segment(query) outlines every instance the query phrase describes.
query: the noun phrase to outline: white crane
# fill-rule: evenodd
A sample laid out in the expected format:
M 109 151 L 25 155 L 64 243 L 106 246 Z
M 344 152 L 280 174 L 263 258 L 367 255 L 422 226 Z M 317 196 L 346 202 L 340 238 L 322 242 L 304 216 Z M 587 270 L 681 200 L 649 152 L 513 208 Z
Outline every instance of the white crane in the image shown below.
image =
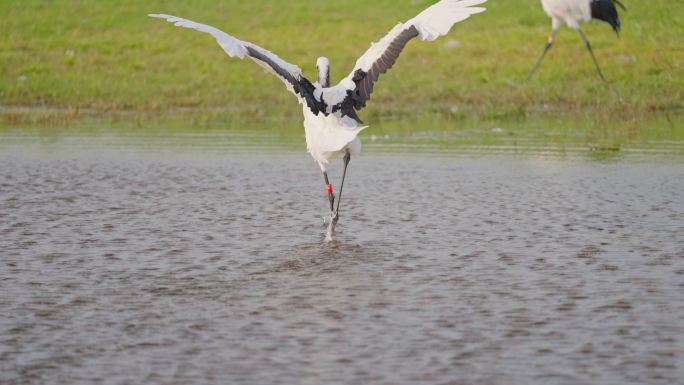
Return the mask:
M 619 0 L 541 0 L 543 8 L 546 13 L 552 20 L 552 31 L 549 37 L 546 45 L 542 53 L 533 67 L 528 74 L 527 79 L 528 81 L 539 67 L 543 59 L 554 43 L 556 35 L 561 25 L 564 23 L 569 27 L 578 31 L 582 39 L 592 58 L 598 73 L 602 80 L 606 80 L 594 55 L 591 45 L 580 27 L 580 22 L 588 22 L 594 19 L 604 21 L 611 25 L 615 32 L 619 33 L 621 25 L 618 13 L 615 4 L 619 5 L 623 10 L 627 10 Z
M 240 40 L 213 27 L 177 17 L 163 14 L 152 14 L 148 16 L 165 19 L 177 26 L 189 28 L 211 34 L 229 56 L 241 58 L 248 57 L 284 82 L 288 90 L 296 95 L 303 107 L 305 135 L 308 151 L 320 167 L 324 177 L 330 206 L 330 220 L 326 237 L 330 240 L 339 216 L 339 208 L 347 167 L 352 155 L 359 154 L 362 144 L 357 136 L 365 127 L 357 114 L 371 97 L 375 83 L 381 75 L 391 68 L 408 42 L 414 38 L 431 41 L 448 33 L 454 24 L 486 9 L 473 6 L 486 2 L 486 0 L 441 0 L 407 22 L 398 24 L 383 38 L 373 45 L 358 59 L 352 72 L 337 85 L 330 86 L 330 62 L 325 56 L 317 59 L 318 79 L 314 84 L 304 77 L 300 68 L 283 60 L 271 52 L 252 43 Z M 330 160 L 343 155 L 344 167 L 336 207 L 333 187 L 328 178 L 327 169 Z

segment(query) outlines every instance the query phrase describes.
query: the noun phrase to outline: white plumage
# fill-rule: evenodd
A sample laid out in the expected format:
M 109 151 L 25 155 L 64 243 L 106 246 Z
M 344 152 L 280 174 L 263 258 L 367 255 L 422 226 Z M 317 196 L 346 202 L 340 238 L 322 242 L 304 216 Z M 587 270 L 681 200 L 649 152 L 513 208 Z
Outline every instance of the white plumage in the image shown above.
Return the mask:
M 229 56 L 241 58 L 248 57 L 282 80 L 289 91 L 295 94 L 303 106 L 305 135 L 308 150 L 324 173 L 331 209 L 331 225 L 328 231 L 330 236 L 338 217 L 339 199 L 335 210 L 334 205 L 335 198 L 326 172 L 329 161 L 338 156 L 344 155 L 344 170 L 339 194 L 340 198 L 349 159 L 360 152 L 361 143 L 357 135 L 365 128 L 356 112 L 362 109 L 370 98 L 375 84 L 379 77 L 393 66 L 406 44 L 414 38 L 431 41 L 448 33 L 454 24 L 486 9 L 473 6 L 486 2 L 486 0 L 441 0 L 407 22 L 398 24 L 378 42 L 373 44 L 358 60 L 352 72 L 338 84 L 331 87 L 329 83 L 329 61 L 325 57 L 317 60 L 318 81 L 312 83 L 304 77 L 300 68 L 283 60 L 271 52 L 252 43 L 240 40 L 213 27 L 166 14 L 152 14 L 148 16 L 165 19 L 177 26 L 194 29 L 212 35 Z
M 426 41 L 433 41 L 439 37 L 447 34 L 454 24 L 467 19 L 472 15 L 485 11 L 485 8 L 472 7 L 483 3 L 487 0 L 448 0 L 441 1 L 428 8 L 412 19 L 405 23 L 405 25 L 414 25 L 418 30 L 420 39 Z
M 247 48 L 250 47 L 258 51 L 267 56 L 272 60 L 281 68 L 294 77 L 299 78 L 303 76 L 300 68 L 281 59 L 276 55 L 271 52 L 251 43 L 240 40 L 214 27 L 170 15 L 162 14 L 151 14 L 148 16 L 152 17 L 165 19 L 176 26 L 188 28 L 211 34 L 217 42 L 230 57 L 236 57 L 243 59 L 247 56 L 251 58 L 258 64 L 267 70 L 267 71 L 280 77 L 274 70 L 274 68 L 250 56 L 249 56 Z M 293 93 L 292 85 L 284 81 L 289 91 Z
M 552 26 L 553 30 L 558 30 L 563 22 L 572 29 L 576 29 L 580 27 L 580 22 L 589 22 L 591 19 L 591 15 L 590 0 L 583 0 L 579 1 L 575 0 L 542 0 L 542 6 L 545 12 L 552 20 Z

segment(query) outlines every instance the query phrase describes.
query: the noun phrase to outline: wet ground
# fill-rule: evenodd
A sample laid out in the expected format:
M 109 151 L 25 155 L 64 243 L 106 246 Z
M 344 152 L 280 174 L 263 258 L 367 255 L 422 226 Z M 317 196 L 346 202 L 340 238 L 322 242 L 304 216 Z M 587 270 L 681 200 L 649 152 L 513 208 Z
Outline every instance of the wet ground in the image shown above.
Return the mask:
M 498 151 L 476 153 L 410 151 L 410 146 L 386 151 L 369 145 L 364 156 L 351 161 L 335 242 L 324 243 L 326 204 L 323 177 L 301 147 L 294 151 L 259 145 L 222 148 L 217 142 L 163 141 L 113 137 L 28 140 L 5 136 L 0 153 L 0 384 L 668 384 L 681 384 L 684 377 L 684 157 L 641 154 L 613 156 L 520 155 Z

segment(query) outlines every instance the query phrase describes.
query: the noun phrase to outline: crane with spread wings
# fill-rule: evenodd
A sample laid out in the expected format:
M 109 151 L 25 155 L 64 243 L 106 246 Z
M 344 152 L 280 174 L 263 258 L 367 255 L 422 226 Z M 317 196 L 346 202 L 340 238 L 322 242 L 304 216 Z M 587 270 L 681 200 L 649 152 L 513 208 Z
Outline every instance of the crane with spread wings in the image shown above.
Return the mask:
M 178 17 L 164 14 L 152 14 L 148 16 L 165 19 L 180 27 L 189 28 L 212 35 L 230 57 L 249 58 L 282 80 L 288 90 L 296 95 L 303 107 L 305 135 L 308 151 L 320 167 L 325 179 L 327 196 L 330 204 L 330 219 L 326 238 L 331 239 L 334 228 L 339 218 L 339 206 L 348 164 L 352 156 L 360 152 L 361 144 L 358 135 L 365 127 L 357 112 L 364 108 L 371 97 L 374 87 L 380 76 L 392 68 L 407 43 L 415 38 L 429 42 L 448 33 L 453 25 L 485 10 L 477 6 L 487 0 L 441 0 L 406 22 L 397 24 L 389 33 L 378 42 L 373 44 L 357 61 L 351 73 L 336 85 L 330 85 L 330 62 L 325 56 L 317 59 L 318 79 L 313 83 L 305 77 L 299 67 L 285 61 L 275 54 L 255 44 L 241 40 L 213 27 Z M 334 192 L 327 173 L 329 161 L 340 156 L 344 159 L 344 168 L 336 207 Z

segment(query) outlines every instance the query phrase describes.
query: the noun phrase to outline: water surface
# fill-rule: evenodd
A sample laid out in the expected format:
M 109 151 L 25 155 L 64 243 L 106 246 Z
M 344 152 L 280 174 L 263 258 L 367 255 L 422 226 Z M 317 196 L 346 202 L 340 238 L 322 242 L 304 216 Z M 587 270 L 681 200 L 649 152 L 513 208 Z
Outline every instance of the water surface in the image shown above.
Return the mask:
M 524 384 L 679 384 L 684 374 L 684 157 L 639 154 L 544 151 L 476 151 L 472 148 L 425 151 L 413 146 L 367 146 L 365 155 L 351 162 L 335 243 L 324 243 L 326 203 L 323 179 L 301 144 L 280 147 L 232 134 L 208 139 L 105 135 L 44 138 L 5 134 L 0 142 L 0 383 L 7 384 Z

